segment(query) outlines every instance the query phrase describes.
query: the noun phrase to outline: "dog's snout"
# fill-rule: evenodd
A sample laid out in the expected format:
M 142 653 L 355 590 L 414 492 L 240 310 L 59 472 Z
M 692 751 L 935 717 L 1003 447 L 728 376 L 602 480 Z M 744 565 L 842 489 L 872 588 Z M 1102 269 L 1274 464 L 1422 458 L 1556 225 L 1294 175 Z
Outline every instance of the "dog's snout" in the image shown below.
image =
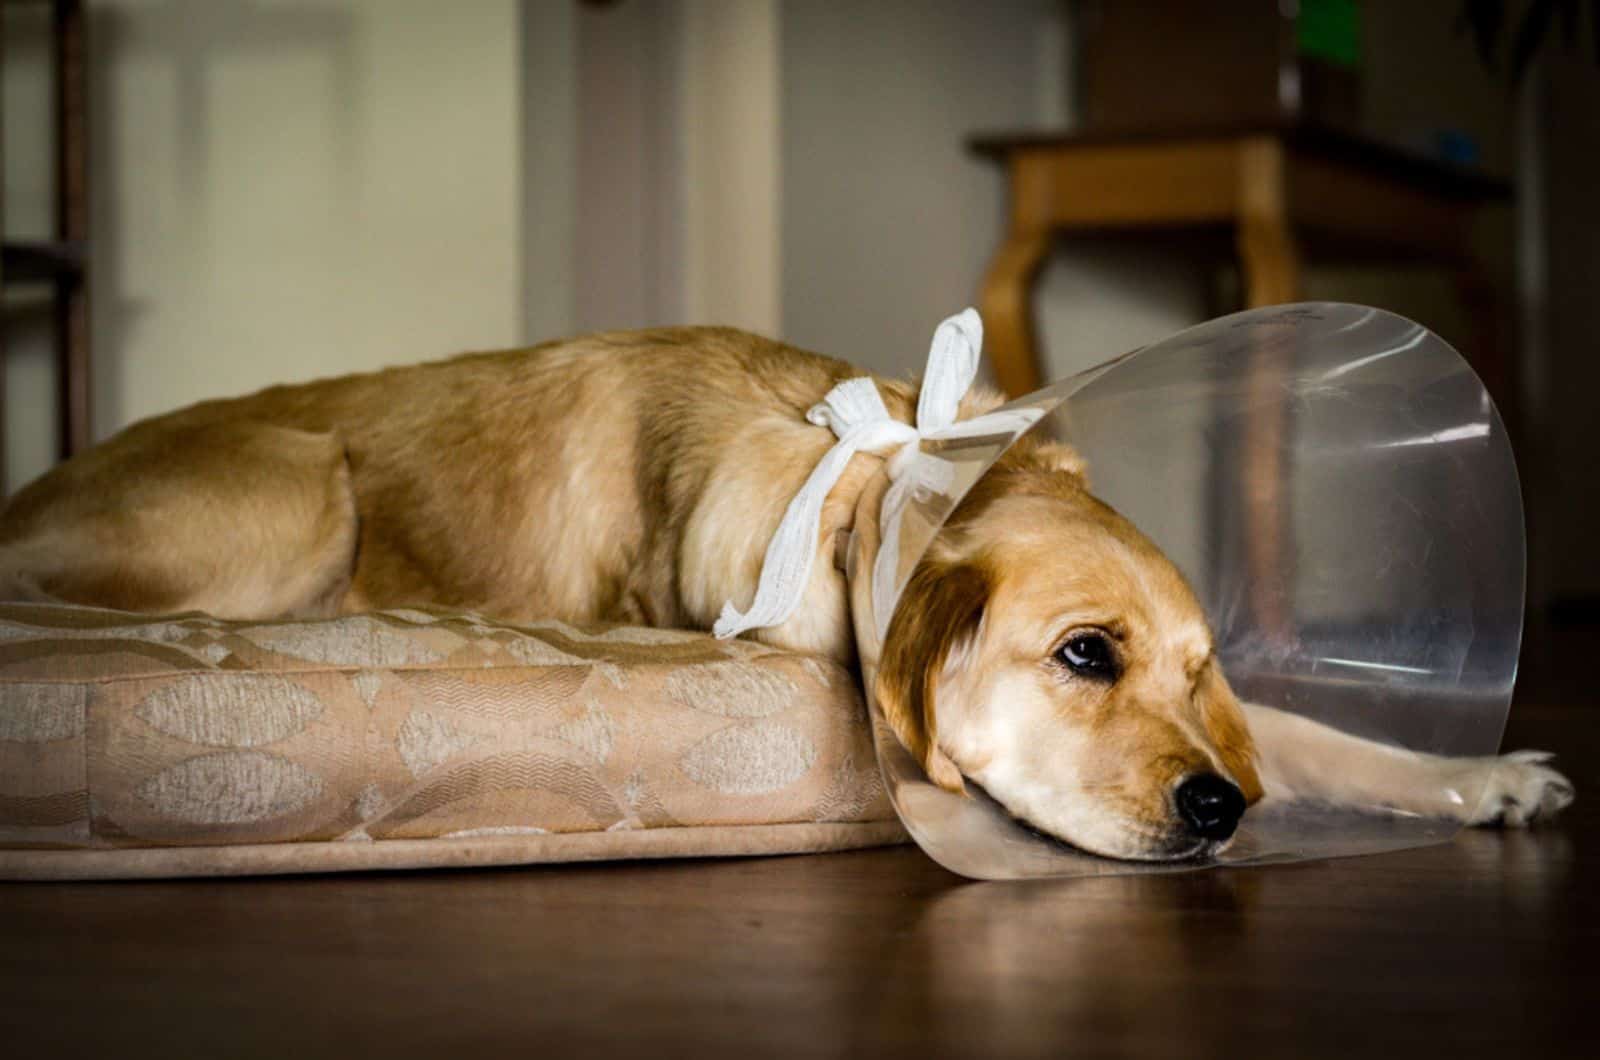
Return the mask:
M 1176 801 L 1179 812 L 1191 831 L 1207 839 L 1222 840 L 1232 835 L 1246 807 L 1245 799 L 1237 787 L 1216 774 L 1205 773 L 1191 776 L 1180 784 L 1176 792 Z

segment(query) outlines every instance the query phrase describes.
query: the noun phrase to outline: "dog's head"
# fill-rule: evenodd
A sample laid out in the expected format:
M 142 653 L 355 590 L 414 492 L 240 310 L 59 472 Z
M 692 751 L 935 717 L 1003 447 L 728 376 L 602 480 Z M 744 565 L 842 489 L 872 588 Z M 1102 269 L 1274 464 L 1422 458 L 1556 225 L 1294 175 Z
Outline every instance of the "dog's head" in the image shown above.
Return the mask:
M 1244 808 L 1262 795 L 1248 728 L 1214 654 L 1211 633 L 1193 593 L 1173 564 L 1125 519 L 1089 494 L 1078 463 L 1068 449 L 1033 445 L 997 465 L 963 501 L 913 572 L 886 635 L 874 690 L 887 719 L 936 784 L 959 793 L 969 777 L 1026 824 L 1095 854 L 1132 859 L 1175 859 L 1216 853 L 1226 845 Z

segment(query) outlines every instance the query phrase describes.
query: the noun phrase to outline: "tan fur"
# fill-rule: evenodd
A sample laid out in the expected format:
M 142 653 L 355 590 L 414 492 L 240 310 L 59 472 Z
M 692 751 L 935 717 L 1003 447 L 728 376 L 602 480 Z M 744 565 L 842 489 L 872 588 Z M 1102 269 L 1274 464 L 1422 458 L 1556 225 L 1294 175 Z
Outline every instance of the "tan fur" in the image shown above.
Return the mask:
M 936 704 L 941 675 L 954 657 L 964 653 L 977 636 L 984 608 L 989 597 L 989 572 L 978 562 L 949 563 L 936 561 L 918 564 L 906 586 L 884 646 L 881 665 L 877 673 L 876 696 L 890 726 L 936 784 L 954 793 L 965 793 L 960 770 L 939 746 Z
M 6 598 L 61 599 L 143 611 L 202 610 L 227 617 L 300 616 L 328 613 L 350 587 L 356 527 L 355 507 L 345 449 L 337 436 L 256 422 L 203 420 L 141 423 L 120 435 L 115 444 L 91 450 L 18 495 L 6 508 L 0 530 L 0 582 L 9 582 Z
M 1077 455 L 1060 446 L 1026 442 L 1012 449 L 959 506 L 910 582 L 887 636 L 875 689 L 888 719 L 933 779 L 971 777 L 1016 816 L 1096 853 L 1133 858 L 1188 856 L 1217 848 L 1189 834 L 1174 806 L 1173 791 L 1185 778 L 1209 772 L 1234 783 L 1252 801 L 1260 796 L 1252 745 L 1238 704 L 1220 677 L 1203 612 L 1179 572 L 1131 525 L 1088 493 Z M 1056 650 L 1076 631 L 1102 630 L 1117 640 L 1122 674 L 1112 683 L 1076 677 L 1055 659 Z
M 1263 797 L 1264 791 L 1258 768 L 1258 753 L 1237 699 L 1229 686 L 1214 655 L 1206 661 L 1196 688 L 1196 699 L 1199 704 L 1202 724 L 1226 775 L 1232 778 L 1239 787 L 1247 803 L 1253 805 Z
M 346 612 L 407 603 L 476 609 L 510 619 L 612 620 L 685 627 L 708 626 L 726 599 L 748 604 L 767 542 L 793 493 L 834 439 L 802 417 L 835 383 L 858 372 L 846 365 L 728 329 L 692 329 L 615 334 L 269 390 L 243 398 L 205 403 L 136 425 L 21 491 L 0 519 L 0 580 L 7 595 L 155 610 L 198 608 L 235 618 Z M 824 562 L 826 577 L 795 622 L 764 637 L 786 647 L 849 657 L 841 578 Z M 264 544 L 296 561 L 343 546 L 340 562 L 319 581 L 263 568 Z M 862 457 L 824 513 L 827 524 L 849 526 L 854 496 L 877 458 Z M 909 420 L 913 388 L 882 382 L 889 407 Z M 343 522 L 312 528 L 305 509 L 321 502 L 320 519 Z
M 612 621 L 707 630 L 728 599 L 743 609 L 753 598 L 765 550 L 787 505 L 835 438 L 803 417 L 838 381 L 862 374 L 847 364 L 731 329 L 697 328 L 618 333 L 292 386 L 201 404 L 137 424 L 27 486 L 0 512 L 0 598 L 68 601 L 142 611 L 200 610 L 242 620 L 327 615 L 409 604 L 469 609 L 512 620 Z M 891 723 L 937 784 L 959 792 L 969 777 L 1034 826 L 1103 854 L 1175 858 L 1209 849 L 1183 833 L 1172 790 L 1200 772 L 1226 777 L 1249 797 L 1306 790 L 1295 749 L 1324 746 L 1302 728 L 1267 721 L 1276 742 L 1264 756 L 1216 663 L 1205 619 L 1181 575 L 1136 529 L 1088 493 L 1082 462 L 1070 449 L 1024 439 L 971 491 L 916 571 L 884 644 L 876 691 Z M 753 635 L 775 646 L 851 662 L 855 650 L 845 579 L 832 562 L 836 536 L 882 488 L 882 457 L 858 454 L 826 501 L 812 579 L 793 619 Z M 1064 635 L 1087 626 L 1114 634 L 1126 665 L 1111 685 L 1068 677 L 1052 659 Z M 912 421 L 916 387 L 875 379 L 891 416 Z M 962 419 L 996 406 L 998 396 L 977 391 L 963 403 Z M 1271 783 L 1258 776 L 1258 757 L 1270 759 Z

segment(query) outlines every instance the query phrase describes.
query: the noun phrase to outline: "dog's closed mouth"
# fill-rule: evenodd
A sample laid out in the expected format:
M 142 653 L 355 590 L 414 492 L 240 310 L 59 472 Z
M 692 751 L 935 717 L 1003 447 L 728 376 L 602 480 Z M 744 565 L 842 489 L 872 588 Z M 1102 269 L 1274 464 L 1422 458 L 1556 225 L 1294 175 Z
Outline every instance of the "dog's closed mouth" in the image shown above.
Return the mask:
M 1192 847 L 1169 852 L 1153 851 L 1143 856 L 1128 856 L 1108 855 L 1088 850 L 1041 829 L 1026 819 L 1014 813 L 993 797 L 982 785 L 968 777 L 964 777 L 970 796 L 991 804 L 996 811 L 1003 814 L 1029 835 L 1059 853 L 1113 860 L 1134 862 L 1191 863 L 1199 864 L 1211 861 L 1229 842 L 1201 838 L 1195 841 Z
M 1091 852 L 1043 831 L 1026 821 L 1012 815 L 1012 819 L 1026 831 L 1059 851 L 1118 861 L 1176 863 L 1192 862 L 1198 864 L 1211 861 L 1226 844 L 1206 839 L 1197 840 L 1191 849 L 1171 852 L 1152 852 L 1144 856 L 1110 855 Z
M 1060 838 L 1043 831 L 1024 819 L 1008 813 L 1008 816 L 1026 832 L 1061 852 L 1068 852 L 1087 855 L 1091 853 Z
M 1203 838 L 1196 839 L 1190 846 L 1169 851 L 1153 850 L 1143 855 L 1111 855 L 1088 850 L 1069 841 L 1041 829 L 1026 819 L 1014 813 L 997 800 L 980 784 L 969 777 L 963 777 L 970 795 L 988 803 L 998 812 L 1003 814 L 1029 835 L 1059 853 L 1103 859 L 1141 863 L 1154 862 L 1173 864 L 1192 863 L 1197 865 L 1210 862 L 1230 844 L 1229 840 L 1221 841 Z

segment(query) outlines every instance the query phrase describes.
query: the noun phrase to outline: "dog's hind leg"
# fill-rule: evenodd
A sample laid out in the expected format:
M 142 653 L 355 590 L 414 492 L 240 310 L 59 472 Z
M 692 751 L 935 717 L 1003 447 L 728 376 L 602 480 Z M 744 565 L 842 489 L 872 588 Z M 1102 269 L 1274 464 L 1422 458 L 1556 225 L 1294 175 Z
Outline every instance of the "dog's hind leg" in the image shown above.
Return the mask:
M 195 424 L 158 420 L 139 424 L 50 472 L 15 496 L 0 515 L 0 598 L 59 601 L 146 612 L 197 610 L 228 618 L 308 617 L 336 613 L 353 576 L 357 539 L 357 512 L 345 448 L 337 436 L 256 423 L 219 422 Z
M 1517 827 L 1554 815 L 1573 801 L 1574 788 L 1568 779 L 1544 763 L 1551 757 L 1548 753 L 1525 751 L 1496 756 L 1455 758 L 1424 754 L 1356 737 L 1299 716 L 1247 702 L 1243 707 L 1258 752 L 1258 769 L 1267 799 L 1309 799 L 1339 806 L 1379 807 L 1398 812 L 1458 820 L 1470 825 L 1496 824 Z

